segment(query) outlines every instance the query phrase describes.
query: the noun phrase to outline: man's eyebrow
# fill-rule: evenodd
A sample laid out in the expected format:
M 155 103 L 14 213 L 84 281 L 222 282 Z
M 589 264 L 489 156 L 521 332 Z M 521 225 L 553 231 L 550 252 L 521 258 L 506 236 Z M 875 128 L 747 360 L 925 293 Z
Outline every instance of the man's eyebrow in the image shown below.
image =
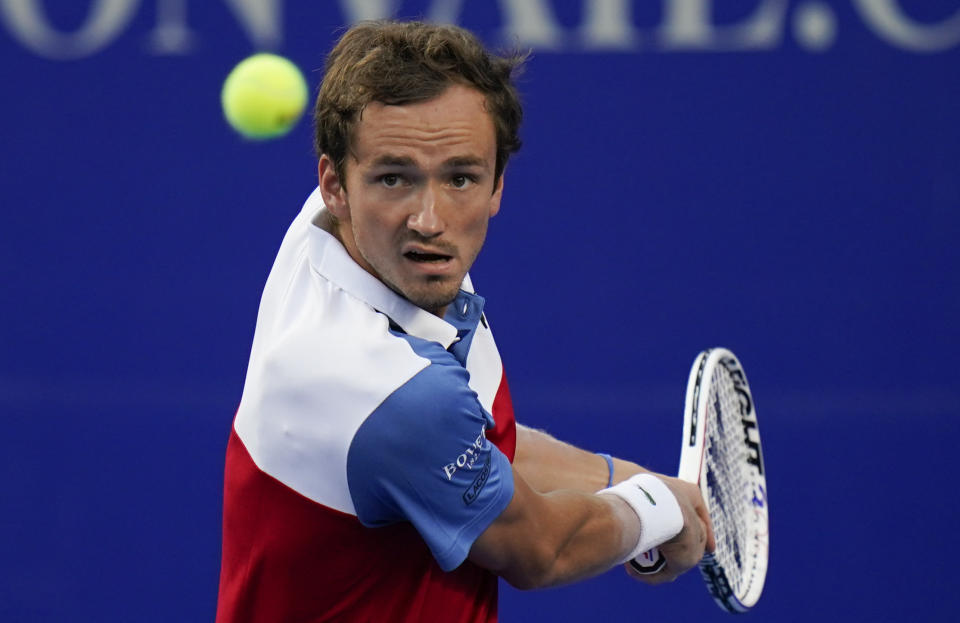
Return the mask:
M 413 166 L 415 163 L 413 159 L 407 156 L 400 156 L 387 154 L 377 157 L 372 164 L 374 166 L 399 166 L 406 167 Z
M 487 167 L 488 163 L 486 159 L 476 156 L 463 155 L 465 156 L 454 156 L 443 162 L 444 168 Z M 384 154 L 373 159 L 372 166 L 377 167 L 390 166 L 409 167 L 413 167 L 417 164 L 414 159 L 408 156 L 404 156 L 389 154 Z
M 487 160 L 483 158 L 474 156 L 459 156 L 448 159 L 444 162 L 444 166 L 448 168 L 471 167 L 483 167 L 487 166 Z

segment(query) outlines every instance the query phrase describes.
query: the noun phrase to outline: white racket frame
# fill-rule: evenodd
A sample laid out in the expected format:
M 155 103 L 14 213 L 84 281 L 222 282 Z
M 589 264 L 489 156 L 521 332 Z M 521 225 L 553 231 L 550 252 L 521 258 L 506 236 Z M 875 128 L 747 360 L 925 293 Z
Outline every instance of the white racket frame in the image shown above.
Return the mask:
M 707 425 L 712 408 L 708 403 L 710 391 L 704 391 L 717 366 L 721 366 L 733 377 L 735 389 L 740 397 L 740 418 L 748 451 L 742 468 L 746 489 L 740 495 L 747 496 L 749 513 L 746 519 L 746 551 L 742 553 L 742 580 L 736 588 L 731 581 L 736 570 L 723 567 L 714 555 L 706 555 L 700 565 L 700 570 L 711 594 L 720 607 L 732 613 L 746 612 L 756 604 L 762 592 L 768 564 L 769 548 L 769 509 L 765 474 L 755 405 L 746 376 L 738 359 L 729 349 L 714 348 L 701 352 L 692 366 L 688 381 L 685 403 L 682 446 L 678 478 L 698 485 L 709 509 L 710 505 L 709 491 L 706 481 L 705 442 Z

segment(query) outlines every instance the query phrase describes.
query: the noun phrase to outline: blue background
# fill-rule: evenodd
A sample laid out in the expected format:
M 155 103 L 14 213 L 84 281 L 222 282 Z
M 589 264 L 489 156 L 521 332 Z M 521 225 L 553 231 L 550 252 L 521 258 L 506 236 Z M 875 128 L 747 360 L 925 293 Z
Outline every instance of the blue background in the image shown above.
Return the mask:
M 723 344 L 738 353 L 747 367 L 761 417 L 772 509 L 772 564 L 755 620 L 939 620 L 959 607 L 955 528 L 960 519 L 952 450 L 960 432 L 958 237 L 960 223 L 960 18 L 954 3 L 875 0 L 933 38 L 936 23 L 948 34 L 934 49 L 918 52 L 869 20 L 871 2 L 759 1 L 705 4 L 715 32 L 745 24 L 765 8 L 779 11 L 772 38 L 750 50 L 731 42 L 670 48 L 661 34 L 669 3 L 627 3 L 638 41 L 615 51 L 584 43 L 578 36 L 589 2 L 542 2 L 562 36 L 552 43 L 514 37 L 534 53 L 520 84 L 526 104 L 525 145 L 507 169 L 505 199 L 472 276 L 484 296 L 511 382 L 518 419 L 591 450 L 611 452 L 668 473 L 676 469 L 683 392 L 689 363 L 701 348 Z M 102 2 L 0 0 L 0 142 L 0 271 L 4 323 L 0 324 L 0 619 L 14 621 L 210 621 L 214 615 L 219 568 L 222 470 L 226 441 L 242 384 L 262 284 L 284 231 L 316 182 L 308 120 L 283 139 L 253 144 L 232 133 L 221 117 L 218 89 L 232 65 L 251 52 L 270 48 L 298 62 L 315 88 L 325 53 L 358 4 L 297 0 L 258 3 L 280 8 L 275 31 L 252 30 L 237 1 L 117 0 L 131 11 L 114 32 L 89 49 L 71 48 Z M 526 593 L 503 587 L 501 620 L 724 620 L 693 573 L 667 587 L 645 588 L 617 570 L 576 586 Z M 456 20 L 495 46 L 505 43 L 506 3 L 465 2 Z M 12 18 L 16 5 L 32 5 L 50 29 L 46 43 L 30 44 Z M 173 19 L 183 7 L 190 43 L 156 46 L 157 23 Z M 813 14 L 832 24 L 817 47 L 797 27 Z M 400 17 L 427 14 L 432 2 L 384 2 Z

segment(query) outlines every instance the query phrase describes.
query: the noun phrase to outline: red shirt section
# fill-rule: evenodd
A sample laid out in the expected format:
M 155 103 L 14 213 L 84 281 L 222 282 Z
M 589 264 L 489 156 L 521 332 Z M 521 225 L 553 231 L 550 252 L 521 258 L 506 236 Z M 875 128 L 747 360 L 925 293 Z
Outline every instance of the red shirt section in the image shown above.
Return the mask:
M 288 621 L 370 621 L 475 623 L 497 621 L 497 576 L 467 561 L 451 572 L 443 572 L 414 528 L 406 522 L 380 528 L 366 528 L 354 517 L 309 500 L 257 468 L 237 434 L 232 431 L 227 450 L 224 495 L 223 547 L 217 623 L 276 623 Z M 515 452 L 516 432 L 513 410 L 506 379 L 503 375 L 493 406 L 496 427 L 486 435 L 512 461 Z

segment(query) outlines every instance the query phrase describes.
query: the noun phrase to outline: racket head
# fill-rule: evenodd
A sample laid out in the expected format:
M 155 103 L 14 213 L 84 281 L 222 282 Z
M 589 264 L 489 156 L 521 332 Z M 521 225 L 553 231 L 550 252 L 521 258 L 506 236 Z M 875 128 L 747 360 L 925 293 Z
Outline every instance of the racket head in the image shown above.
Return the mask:
M 762 592 L 768 564 L 769 544 L 769 508 L 763 458 L 754 400 L 742 366 L 736 356 L 727 348 L 713 348 L 700 353 L 692 366 L 687 386 L 679 478 L 698 484 L 711 517 L 717 544 L 715 553 L 706 555 L 700 565 L 701 572 L 715 601 L 728 612 L 745 612 L 756 604 Z

